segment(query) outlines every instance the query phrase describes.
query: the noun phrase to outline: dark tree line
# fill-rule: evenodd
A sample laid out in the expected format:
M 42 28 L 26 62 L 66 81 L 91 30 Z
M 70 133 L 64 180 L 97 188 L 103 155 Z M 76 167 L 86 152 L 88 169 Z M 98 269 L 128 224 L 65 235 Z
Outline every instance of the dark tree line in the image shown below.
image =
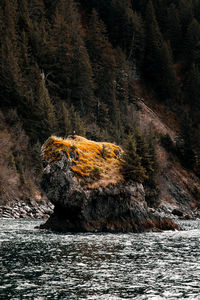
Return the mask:
M 10 108 L 15 110 L 28 137 L 33 159 L 33 161 L 42 142 L 52 134 L 65 136 L 75 131 L 79 134 L 97 140 L 101 139 L 122 143 L 130 128 L 127 116 L 127 112 L 136 92 L 136 85 L 140 85 L 154 96 L 154 100 L 161 103 L 181 116 L 180 123 L 179 153 L 182 161 L 191 161 L 186 165 L 199 174 L 200 149 L 199 130 L 200 102 L 200 0 L 122 0 L 51 0 L 1 0 L 0 5 L 0 108 L 4 115 L 9 117 Z M 188 122 L 186 127 L 184 120 L 187 116 Z

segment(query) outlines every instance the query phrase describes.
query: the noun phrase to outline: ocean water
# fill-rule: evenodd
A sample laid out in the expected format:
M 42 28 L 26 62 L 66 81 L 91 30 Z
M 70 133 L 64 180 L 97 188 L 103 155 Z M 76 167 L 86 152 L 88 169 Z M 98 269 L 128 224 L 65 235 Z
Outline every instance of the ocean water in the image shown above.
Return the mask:
M 163 233 L 123 234 L 58 234 L 34 228 L 43 221 L 0 219 L 0 300 L 15 299 L 91 299 L 103 300 L 134 299 L 149 299 L 154 300 L 169 299 L 200 299 L 200 221 L 185 221 L 180 224 L 186 230 L 173 232 L 169 231 Z

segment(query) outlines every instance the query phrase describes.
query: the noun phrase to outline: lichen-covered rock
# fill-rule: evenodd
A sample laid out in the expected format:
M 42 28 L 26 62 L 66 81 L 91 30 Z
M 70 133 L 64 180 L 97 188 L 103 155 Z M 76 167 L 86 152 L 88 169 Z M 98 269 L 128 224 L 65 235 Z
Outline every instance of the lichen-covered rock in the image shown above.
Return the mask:
M 57 145 L 54 137 L 48 140 L 44 145 L 42 149 L 46 167 L 44 170 L 41 185 L 49 200 L 55 205 L 54 212 L 47 221 L 41 228 L 45 228 L 58 231 L 67 232 L 95 232 L 99 231 L 106 232 L 141 232 L 145 230 L 153 230 L 174 229 L 179 227 L 169 219 L 162 219 L 157 215 L 153 214 L 149 211 L 145 201 L 145 193 L 142 184 L 134 182 L 130 183 L 124 182 L 119 172 L 119 166 L 117 162 L 121 149 L 115 145 L 107 143 L 106 147 L 109 148 L 109 155 L 106 159 L 106 152 L 102 158 L 102 153 L 99 154 L 99 163 L 95 142 L 88 141 L 90 147 L 87 147 L 87 141 L 85 138 L 83 141 L 87 150 L 90 149 L 93 159 L 95 151 L 95 159 L 91 160 L 91 164 L 95 164 L 100 166 L 103 174 L 99 174 L 95 181 L 93 176 L 88 176 L 85 171 L 83 165 L 82 172 L 85 174 L 81 176 L 77 171 L 78 167 L 74 171 L 74 166 L 79 166 L 78 161 L 83 155 L 78 147 L 74 142 L 77 138 L 79 145 L 82 138 L 78 137 L 72 137 L 64 141 L 65 148 L 62 152 L 62 142 L 60 138 Z M 117 180 L 112 179 L 112 181 L 105 181 L 106 172 L 110 174 L 118 174 Z M 73 152 L 69 153 L 72 148 L 72 140 L 73 142 L 73 149 L 76 149 L 77 154 L 75 159 Z M 112 168 L 108 169 L 108 160 L 112 159 Z M 91 155 L 87 152 L 88 160 Z M 82 152 L 84 147 L 80 146 Z M 113 154 L 112 149 L 117 152 Z M 91 147 L 94 142 L 94 148 Z M 59 148 L 59 152 L 55 150 Z M 65 146 L 69 143 L 68 147 Z

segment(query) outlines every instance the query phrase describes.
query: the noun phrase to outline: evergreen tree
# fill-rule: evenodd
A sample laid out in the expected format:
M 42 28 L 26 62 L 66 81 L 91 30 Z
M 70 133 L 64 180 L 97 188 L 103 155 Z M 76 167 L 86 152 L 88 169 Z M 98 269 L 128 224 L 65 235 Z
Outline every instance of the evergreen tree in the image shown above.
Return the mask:
M 69 25 L 65 22 L 65 17 L 56 9 L 52 30 L 47 42 L 47 46 L 43 61 L 44 72 L 48 75 L 48 82 L 47 80 L 48 87 L 51 93 L 63 99 L 69 99 L 71 96 L 70 80 L 70 76 L 72 69 L 72 61 L 73 55 Z
M 130 96 L 129 93 L 129 86 L 130 82 L 129 77 L 129 66 L 127 63 L 126 58 L 124 54 L 120 48 L 118 48 L 117 47 L 115 56 L 119 59 L 116 60 L 116 96 L 119 101 L 119 105 L 121 113 L 125 115 L 127 114 L 128 105 Z
M 148 175 L 152 175 L 154 170 L 154 165 L 155 161 L 154 160 L 153 149 L 152 145 L 148 145 L 144 138 L 139 131 L 136 131 L 135 136 L 137 149 L 137 153 L 141 158 L 141 163 L 142 165 L 145 169 Z
M 35 140 L 39 139 L 40 142 L 44 142 L 50 135 L 54 134 L 57 128 L 57 123 L 53 104 L 51 102 L 48 91 L 45 85 L 44 81 L 40 80 L 38 90 L 38 97 L 35 101 L 35 104 L 33 113 L 34 119 L 32 120 L 32 124 L 31 128 L 32 134 Z
M 196 153 L 194 145 L 195 145 L 194 141 L 195 137 L 192 134 L 193 130 L 192 129 L 192 123 L 187 113 L 186 112 L 181 121 L 181 130 L 179 138 L 178 147 L 178 148 L 180 155 L 181 160 L 184 166 L 188 168 L 189 169 L 194 169 L 195 167 L 195 159 Z
M 95 104 L 95 99 L 93 91 L 94 87 L 92 69 L 86 47 L 85 46 L 79 15 L 75 5 L 73 1 L 68 2 L 64 0 L 58 1 L 51 35 L 48 42 L 48 49 L 44 59 L 45 60 L 44 67 L 47 74 L 49 74 L 48 81 L 48 85 L 51 93 L 68 102 L 72 101 L 75 107 L 80 111 L 82 115 L 86 115 L 89 111 L 91 114 Z
M 126 181 L 127 180 L 131 180 L 139 182 L 144 182 L 148 177 L 145 169 L 142 165 L 141 160 L 142 159 L 137 153 L 136 143 L 135 142 L 132 136 L 128 136 L 126 141 L 125 143 L 123 159 L 122 164 L 122 173 Z
M 156 18 L 157 21 L 161 32 L 163 36 L 166 32 L 167 30 L 167 5 L 166 0 L 154 0 L 152 3 L 154 7 Z
M 189 146 L 189 143 L 191 143 L 191 147 L 194 147 L 194 149 L 199 149 L 198 142 L 199 121 L 200 113 L 199 115 L 200 103 L 200 93 L 199 89 L 200 83 L 200 75 L 199 68 L 193 64 L 190 69 L 186 76 L 183 87 L 184 97 L 184 102 L 187 103 L 187 107 L 189 108 L 189 112 L 187 118 L 190 124 L 193 124 L 188 129 L 184 135 L 184 139 L 188 135 L 193 136 L 192 140 L 187 143 L 186 148 L 190 147 Z M 181 122 L 181 127 L 185 128 L 184 127 Z M 195 160 L 195 156 L 198 154 L 194 154 L 194 158 Z M 196 150 L 193 152 L 198 152 L 198 150 Z
M 80 117 L 79 113 L 74 109 L 73 104 L 70 108 L 71 124 L 72 132 L 74 132 L 78 135 L 85 136 L 86 134 L 85 124 L 84 123 Z
M 71 115 L 70 110 L 66 107 L 66 103 L 63 101 L 60 106 L 60 102 L 56 110 L 57 114 L 58 126 L 58 135 L 64 137 L 65 137 L 73 133 L 71 121 Z
M 199 68 L 193 64 L 191 67 L 191 68 L 187 74 L 186 78 L 185 78 L 183 90 L 184 90 L 186 103 L 188 103 L 191 108 L 194 109 L 195 106 L 196 108 L 194 112 L 195 115 L 195 111 L 197 112 L 200 106 L 200 88 L 199 90 L 200 84 L 200 75 Z
M 140 26 L 139 21 L 138 19 L 137 21 L 137 16 L 133 11 L 131 5 L 131 1 L 129 0 L 119 1 L 121 0 L 112 0 L 111 3 L 110 11 L 111 17 L 108 22 L 108 28 L 112 42 L 114 46 L 120 46 L 128 56 L 132 50 L 131 48 L 134 46 L 134 41 L 136 34 L 140 29 L 138 27 Z M 120 39 L 119 37 L 120 34 Z
M 200 23 L 200 1 L 198 0 L 193 0 L 193 8 L 194 16 L 199 23 Z
M 200 25 L 193 17 L 193 19 L 190 25 L 189 25 L 186 33 L 184 47 L 185 45 L 185 51 L 184 51 L 186 63 L 192 64 L 195 63 L 200 63 Z
M 179 12 L 177 8 L 175 6 L 173 2 L 169 7 L 167 11 L 167 28 L 166 35 L 169 40 L 173 51 L 173 55 L 175 59 L 177 59 L 179 54 L 180 54 L 182 46 L 182 34 L 180 21 Z
M 93 74 L 87 50 L 81 38 L 77 36 L 77 42 L 75 40 L 74 49 L 73 65 L 71 87 L 72 85 L 72 92 L 71 97 L 72 95 L 74 105 L 79 109 L 82 115 L 89 113 L 91 117 L 94 111 L 96 99 L 95 100 L 94 91 Z
M 43 18 L 45 14 L 45 6 L 43 0 L 31 0 L 29 1 L 28 1 L 30 16 L 35 22 L 40 23 Z
M 168 47 L 168 45 L 164 42 L 161 34 L 159 28 L 155 15 L 153 6 L 150 0 L 147 5 L 146 16 L 145 20 L 146 22 L 146 47 L 144 65 L 143 71 L 144 75 L 156 90 L 157 94 L 159 95 L 161 100 L 176 98 L 178 90 L 177 89 L 178 85 L 177 84 L 176 75 L 173 67 L 172 60 Z
M 31 153 L 34 163 L 33 169 L 35 174 L 37 177 L 41 178 L 42 171 L 43 169 L 41 157 L 41 146 L 42 146 L 40 142 L 39 141 L 38 139 L 37 141 L 31 148 Z
M 20 69 L 19 64 L 20 53 L 18 40 L 19 38 L 16 27 L 18 19 L 17 8 L 17 2 L 9 0 L 4 2 L 4 6 L 1 2 L 2 7 L 1 22 L 0 49 L 0 78 L 1 100 L 1 105 L 6 105 L 10 106 L 13 105 L 16 107 L 20 98 L 23 93 L 23 83 Z
M 133 10 L 134 8 L 137 12 L 138 11 L 143 15 L 144 15 L 146 8 L 146 6 L 148 2 L 148 0 L 133 0 L 131 1 L 132 3 Z
M 189 25 L 192 21 L 193 16 L 193 12 L 192 1 L 184 0 L 180 1 L 176 1 L 178 2 L 177 5 L 179 12 L 180 20 L 182 29 L 183 37 L 186 33 L 187 29 Z
M 97 109 L 105 110 L 103 115 L 106 117 L 102 120 L 98 119 L 98 123 L 106 126 L 105 121 L 107 117 L 106 112 L 108 107 L 109 116 L 114 123 L 117 117 L 116 108 L 117 99 L 116 98 L 116 62 L 113 48 L 108 39 L 106 29 L 104 24 L 99 18 L 97 12 L 93 10 L 90 20 L 89 26 L 89 30 L 87 38 L 87 46 L 92 65 L 93 71 L 95 78 L 95 95 L 99 100 Z M 100 115 L 97 111 L 99 117 Z M 102 106 L 102 102 L 104 103 Z

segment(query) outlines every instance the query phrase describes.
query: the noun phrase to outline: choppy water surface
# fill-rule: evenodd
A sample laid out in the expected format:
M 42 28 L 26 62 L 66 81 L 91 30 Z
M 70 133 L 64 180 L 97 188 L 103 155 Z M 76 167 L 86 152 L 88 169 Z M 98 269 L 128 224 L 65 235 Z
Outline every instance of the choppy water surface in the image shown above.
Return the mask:
M 200 221 L 186 222 L 182 224 L 188 231 L 157 233 L 133 234 L 57 234 L 33 229 L 41 222 L 22 220 L 0 220 L 0 299 L 76 299 L 101 299 L 105 300 L 132 299 L 200 299 Z

